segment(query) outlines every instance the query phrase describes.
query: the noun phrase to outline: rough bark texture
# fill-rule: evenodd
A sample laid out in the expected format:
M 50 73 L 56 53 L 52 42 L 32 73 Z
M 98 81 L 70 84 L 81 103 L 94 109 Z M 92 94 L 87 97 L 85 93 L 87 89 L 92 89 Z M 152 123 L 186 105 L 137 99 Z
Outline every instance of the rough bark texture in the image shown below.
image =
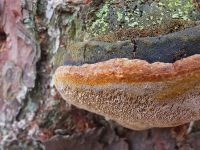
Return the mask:
M 50 150 L 75 149 L 91 150 L 95 149 L 100 150 L 106 149 L 111 150 L 119 150 L 164 149 L 198 149 L 200 141 L 199 128 L 199 123 L 195 122 L 193 126 L 185 125 L 176 128 L 154 129 L 138 132 L 126 129 L 110 121 L 105 121 L 103 117 L 69 106 L 59 95 L 53 86 L 52 77 L 54 71 L 60 63 L 66 61 L 66 63 L 73 61 L 68 56 L 70 46 L 77 42 L 83 42 L 87 39 L 96 39 L 87 33 L 93 30 L 91 23 L 102 16 L 102 5 L 106 2 L 102 0 L 41 0 L 0 0 L 0 100 L 0 149 L 46 149 Z M 128 6 L 129 1 L 122 0 L 113 2 L 112 6 L 123 8 L 136 9 L 141 18 L 146 14 L 142 12 L 147 8 L 153 7 L 158 3 L 153 1 L 134 1 Z M 96 41 L 106 42 L 113 41 L 112 35 L 120 31 L 114 32 L 116 26 L 118 27 L 123 26 L 123 21 L 117 22 L 112 8 L 108 13 L 103 13 L 110 22 L 106 29 L 113 31 L 108 35 L 99 36 Z M 181 23 L 177 26 L 170 27 L 169 31 L 164 30 L 167 28 L 158 28 L 166 31 L 155 30 L 152 35 L 168 33 L 186 28 L 195 26 L 196 23 Z M 124 29 L 120 41 L 130 40 Z M 199 5 L 198 1 L 193 1 L 197 9 L 193 12 L 197 12 Z M 147 33 L 142 30 L 139 32 L 140 38 Z M 90 48 L 86 57 L 90 58 Z M 198 19 L 198 15 L 193 18 Z
M 145 60 L 150 63 L 157 62 L 173 63 L 177 60 L 196 54 L 200 54 L 200 26 L 195 26 L 181 31 L 172 33 L 165 35 L 161 35 L 153 37 L 143 37 L 137 38 L 133 36 L 126 40 L 122 41 L 103 41 L 99 39 L 101 41 L 97 41 L 98 38 L 85 42 L 78 42 L 71 45 L 66 49 L 66 54 L 61 56 L 63 59 L 63 64 L 68 65 L 79 65 L 87 63 L 90 64 L 99 62 L 104 61 L 115 58 L 119 58 L 138 59 Z M 140 30 L 136 32 L 141 32 Z

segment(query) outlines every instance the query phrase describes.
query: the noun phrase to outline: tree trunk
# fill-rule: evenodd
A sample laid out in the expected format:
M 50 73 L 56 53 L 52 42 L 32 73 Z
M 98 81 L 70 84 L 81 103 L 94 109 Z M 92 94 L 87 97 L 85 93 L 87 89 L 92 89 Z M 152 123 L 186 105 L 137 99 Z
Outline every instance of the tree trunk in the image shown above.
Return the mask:
M 0 0 L 0 114 L 0 133 L 1 149 L 37 149 L 60 150 L 69 150 L 73 149 L 82 150 L 126 150 L 181 149 L 197 149 L 200 142 L 199 127 L 198 121 L 177 127 L 160 129 L 151 129 L 138 132 L 127 129 L 111 121 L 106 121 L 103 117 L 74 107 L 67 104 L 60 96 L 53 84 L 52 77 L 56 68 L 63 64 L 69 64 L 78 65 L 86 63 L 93 63 L 119 57 L 126 57 L 130 59 L 138 58 L 147 60 L 151 62 L 157 61 L 172 62 L 187 56 L 200 53 L 199 19 L 200 18 L 198 1 L 193 1 L 194 5 L 191 3 L 187 3 L 180 8 L 179 19 L 170 19 L 178 14 L 174 11 L 177 6 L 167 5 L 169 1 L 134 0 L 130 1 L 126 0 L 115 1 L 93 0 Z M 149 58 L 146 58 L 147 50 L 153 48 L 153 54 L 148 54 Z M 170 52 L 168 46 L 169 38 L 175 46 L 170 47 Z M 166 14 L 160 16 L 152 10 Z M 191 53 L 186 49 L 192 49 Z M 187 40 L 183 38 L 187 35 Z M 187 4 L 188 7 L 183 7 Z

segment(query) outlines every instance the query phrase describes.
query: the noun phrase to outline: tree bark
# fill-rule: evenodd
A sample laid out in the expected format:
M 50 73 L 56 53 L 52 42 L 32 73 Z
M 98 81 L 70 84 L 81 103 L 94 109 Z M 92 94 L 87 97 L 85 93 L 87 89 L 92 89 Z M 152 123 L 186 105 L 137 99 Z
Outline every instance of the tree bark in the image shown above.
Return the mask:
M 185 29 L 185 23 L 180 25 L 180 31 L 175 30 L 175 27 L 169 27 L 178 32 L 171 33 L 165 28 L 161 31 L 151 33 L 138 29 L 138 36 L 134 27 L 134 34 L 127 35 L 128 29 L 121 37 L 114 40 L 108 40 L 108 34 L 101 37 L 91 37 L 87 40 L 89 30 L 87 25 L 93 21 L 95 14 L 106 1 L 100 0 L 64 0 L 66 1 L 58 0 L 0 0 L 0 107 L 0 142 L 1 149 L 28 149 L 69 150 L 73 149 L 82 150 L 101 150 L 106 149 L 110 150 L 147 149 L 198 149 L 198 145 L 200 141 L 198 121 L 192 127 L 188 124 L 173 128 L 157 129 L 152 129 L 139 132 L 129 130 L 122 127 L 111 121 L 107 121 L 102 117 L 68 105 L 60 96 L 53 85 L 52 77 L 56 68 L 63 63 L 68 64 L 78 65 L 86 63 L 93 63 L 118 57 L 126 57 L 132 59 L 136 58 L 145 59 L 150 62 L 158 61 L 169 62 L 191 55 L 199 53 L 200 46 L 199 27 L 196 22 L 188 25 L 192 28 Z M 146 1 L 137 4 L 138 8 L 147 8 L 142 6 L 149 5 L 154 2 Z M 112 4 L 125 6 L 126 2 L 124 1 Z M 122 35 L 122 32 L 111 30 L 112 37 L 115 33 Z M 147 58 L 148 49 L 152 49 Z M 172 46 L 168 47 L 169 40 Z M 154 37 L 146 37 L 150 35 Z

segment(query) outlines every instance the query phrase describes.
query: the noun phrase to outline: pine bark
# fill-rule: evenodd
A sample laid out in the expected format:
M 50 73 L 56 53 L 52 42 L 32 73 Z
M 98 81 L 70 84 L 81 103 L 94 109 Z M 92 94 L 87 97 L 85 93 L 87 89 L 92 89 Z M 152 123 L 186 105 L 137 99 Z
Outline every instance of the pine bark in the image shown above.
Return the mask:
M 115 57 L 127 57 L 131 59 L 135 58 L 134 52 L 139 57 L 138 51 L 143 50 L 140 56 L 146 54 L 144 46 L 144 41 L 148 40 L 152 43 L 158 43 L 157 47 L 167 46 L 153 38 L 141 37 L 134 40 L 130 39 L 121 41 L 121 45 L 96 38 L 89 41 L 87 52 L 85 55 L 85 46 L 83 46 L 84 52 L 76 53 L 71 53 L 69 47 L 78 43 L 84 43 L 85 35 L 87 35 L 86 26 L 88 22 L 88 18 L 92 18 L 99 8 L 106 1 L 100 0 L 64 0 L 66 1 L 58 0 L 0 0 L 0 101 L 0 145 L 1 149 L 37 149 L 60 150 L 101 150 L 105 149 L 112 150 L 129 150 L 178 149 L 197 149 L 200 142 L 199 127 L 198 121 L 193 125 L 191 131 L 189 124 L 173 128 L 157 129 L 151 129 L 138 132 L 126 129 L 111 121 L 107 121 L 102 117 L 68 105 L 60 96 L 53 84 L 52 77 L 56 68 L 63 63 L 68 64 L 75 64 L 92 63 Z M 191 34 L 187 33 L 189 38 L 185 45 L 191 47 L 195 53 L 199 53 L 200 46 L 199 45 L 200 41 L 199 33 Z M 105 51 L 98 55 L 94 48 L 95 46 L 99 48 L 99 45 L 113 48 L 113 50 L 124 48 L 125 52 L 117 51 L 115 55 L 104 55 Z M 184 41 L 171 39 L 176 46 L 178 52 L 181 52 L 177 59 L 185 55 L 184 47 L 181 46 Z M 182 28 L 180 32 L 175 33 L 177 37 L 181 38 Z M 173 57 L 164 57 L 169 61 L 174 61 Z M 197 26 L 193 24 L 191 30 L 196 31 Z M 190 39 L 196 34 L 195 41 Z M 137 43 L 137 48 L 133 46 Z M 147 44 L 146 48 L 151 45 Z

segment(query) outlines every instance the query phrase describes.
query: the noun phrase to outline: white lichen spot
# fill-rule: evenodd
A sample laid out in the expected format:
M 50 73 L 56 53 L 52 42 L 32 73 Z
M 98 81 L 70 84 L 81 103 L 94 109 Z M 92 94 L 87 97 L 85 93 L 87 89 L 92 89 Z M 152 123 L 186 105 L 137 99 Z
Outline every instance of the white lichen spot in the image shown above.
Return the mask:
M 49 20 L 50 20 L 53 14 L 54 9 L 53 6 L 53 1 L 55 0 L 48 0 L 47 3 L 48 1 L 47 6 L 46 12 L 46 16 L 49 22 Z
M 54 55 L 57 51 L 59 47 L 60 43 L 60 32 L 59 28 L 51 27 L 48 29 L 48 34 L 51 38 L 52 40 L 55 39 L 55 44 L 53 46 L 52 51 Z
M 59 4 L 63 4 L 64 2 L 64 0 L 48 0 L 47 2 L 46 17 L 48 19 L 48 23 L 52 17 L 54 10 Z
M 19 129 L 25 129 L 27 125 L 26 121 L 27 120 L 23 119 L 18 122 L 16 123 L 18 124 L 16 124 Z
M 16 99 L 17 99 L 20 104 L 21 102 L 25 97 L 28 90 L 29 89 L 25 86 L 22 86 L 21 89 L 16 97 Z
M 53 78 L 50 82 L 50 93 L 53 97 L 54 95 L 55 97 L 56 93 L 54 85 L 54 81 Z

